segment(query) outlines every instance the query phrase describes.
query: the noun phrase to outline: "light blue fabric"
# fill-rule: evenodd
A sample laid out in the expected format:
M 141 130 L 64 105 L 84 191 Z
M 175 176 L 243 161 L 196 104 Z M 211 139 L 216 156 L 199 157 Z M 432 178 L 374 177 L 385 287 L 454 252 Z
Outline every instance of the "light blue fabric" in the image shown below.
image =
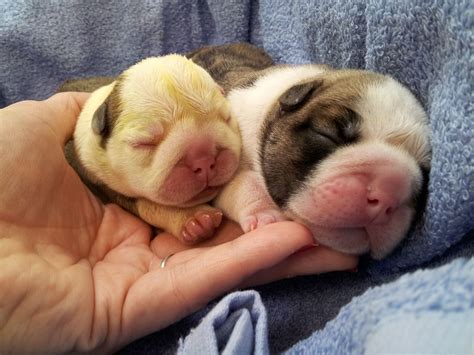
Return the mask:
M 286 354 L 410 354 L 472 354 L 474 350 L 474 260 L 459 258 L 447 265 L 431 270 L 422 270 L 404 276 L 394 282 L 370 289 L 342 309 L 338 316 L 322 330 L 316 332 L 309 338 L 301 341 L 286 352 Z M 223 299 L 181 343 L 179 354 L 250 354 L 252 347 L 256 346 L 254 354 L 269 354 L 265 336 L 266 326 L 265 310 L 257 293 L 251 291 L 234 293 Z M 243 315 L 249 315 L 249 302 L 252 308 L 251 314 L 257 321 L 257 326 Z
M 202 321 L 198 327 L 192 331 L 185 339 L 181 339 L 178 354 L 211 354 L 238 355 L 253 354 L 257 355 L 268 354 L 267 331 L 267 320 L 265 308 L 258 293 L 254 291 L 243 291 L 236 292 L 226 297 L 219 302 Z
M 320 354 L 382 354 L 395 353 L 432 354 L 439 353 L 462 354 L 473 354 L 474 327 L 474 259 L 458 259 L 447 265 L 433 270 L 418 271 L 402 277 L 395 282 L 371 289 L 361 296 L 353 299 L 351 303 L 343 308 L 337 317 L 328 323 L 324 329 L 316 332 L 310 337 L 300 342 L 285 353 L 289 354 L 315 353 Z
M 411 313 L 406 313 L 400 312 L 394 317 L 385 319 L 377 326 L 380 327 L 367 337 L 365 344 L 365 354 L 370 355 L 377 355 L 390 353 L 396 354 L 472 354 L 474 351 L 473 343 L 474 339 L 474 312 L 472 309 L 465 312 L 453 312 L 449 313 L 437 311 L 425 311 L 424 313 L 415 315 Z M 436 326 L 427 327 L 427 324 Z
M 115 75 L 144 57 L 174 52 L 188 51 L 207 44 L 247 40 L 251 0 L 224 2 L 219 0 L 199 1 L 184 1 L 178 0 L 160 1 L 112 0 L 20 0 L 1 0 L 0 8 L 0 107 L 22 99 L 46 98 L 54 92 L 62 81 L 69 78 L 96 75 Z
M 266 298 L 265 303 L 273 306 L 268 313 L 269 328 L 286 330 L 273 335 L 273 342 L 277 342 L 288 334 L 307 334 L 312 318 L 332 316 L 325 309 L 340 306 L 334 300 L 359 294 L 364 286 L 386 281 L 396 273 L 424 265 L 451 251 L 474 226 L 474 117 L 473 113 L 474 101 L 474 4 L 472 0 L 399 0 L 318 0 L 298 1 L 276 0 L 200 0 L 190 1 L 48 0 L 3 0 L 0 5 L 0 107 L 24 99 L 40 99 L 50 96 L 63 80 L 74 77 L 116 74 L 145 56 L 188 51 L 203 45 L 239 41 L 249 41 L 261 46 L 279 62 L 295 63 L 318 62 L 340 67 L 364 68 L 390 74 L 408 86 L 422 102 L 428 113 L 432 132 L 433 155 L 426 212 L 404 243 L 386 260 L 366 264 L 370 275 L 365 278 L 355 275 L 336 288 L 332 277 L 308 278 L 286 282 L 284 292 L 277 287 L 263 289 Z M 354 348 L 361 349 L 363 340 L 352 339 L 350 328 L 344 328 L 341 320 L 336 320 L 314 336 L 319 340 L 307 341 L 306 345 L 322 344 L 326 346 L 352 340 Z M 242 333 L 255 334 L 255 330 L 244 326 L 251 323 L 246 314 L 235 311 L 236 326 L 243 326 Z M 319 305 L 312 304 L 314 295 L 304 292 L 313 289 L 323 294 L 326 289 L 334 290 L 328 295 L 329 303 L 319 298 Z M 186 321 L 159 334 L 187 333 L 189 327 Z M 350 318 L 360 304 L 349 304 L 337 319 Z M 364 299 L 369 303 L 390 306 L 376 299 L 376 291 L 371 291 Z M 415 287 L 417 278 L 413 277 L 413 289 L 429 295 L 428 282 Z M 226 334 L 230 343 L 238 343 L 238 332 Z M 370 314 L 359 314 L 361 324 L 370 324 Z M 299 319 L 288 325 L 285 318 L 298 313 Z M 394 324 L 405 317 L 394 313 Z M 371 339 L 382 339 L 385 333 L 381 331 Z M 361 284 L 350 284 L 350 280 L 359 278 Z M 426 272 L 426 278 L 440 274 Z M 159 340 L 160 346 L 166 347 L 166 340 Z M 461 279 L 457 279 L 461 288 L 466 286 Z M 337 324 L 342 328 L 338 331 L 332 324 Z M 417 304 L 422 308 L 423 299 Z

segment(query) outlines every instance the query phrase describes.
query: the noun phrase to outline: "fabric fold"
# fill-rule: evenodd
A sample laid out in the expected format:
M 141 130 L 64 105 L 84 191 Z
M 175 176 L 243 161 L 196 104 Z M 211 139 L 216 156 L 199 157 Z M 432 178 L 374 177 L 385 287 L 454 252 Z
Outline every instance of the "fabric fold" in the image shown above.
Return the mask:
M 205 316 L 197 327 L 191 330 L 190 334 L 180 340 L 178 354 L 224 354 L 229 355 L 233 354 L 237 355 L 252 354 L 268 354 L 267 331 L 267 318 L 265 308 L 258 292 L 250 290 L 246 291 L 235 292 L 225 297 Z

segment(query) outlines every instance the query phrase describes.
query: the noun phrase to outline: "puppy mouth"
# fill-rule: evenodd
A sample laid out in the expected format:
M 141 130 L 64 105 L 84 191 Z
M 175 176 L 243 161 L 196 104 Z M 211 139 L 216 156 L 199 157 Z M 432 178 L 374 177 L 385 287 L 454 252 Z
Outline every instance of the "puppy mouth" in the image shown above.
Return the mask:
M 321 244 L 343 253 L 359 255 L 369 253 L 373 259 L 379 260 L 384 258 L 389 255 L 406 236 L 413 222 L 414 209 L 406 205 L 401 206 L 392 213 L 391 217 L 386 220 L 376 220 L 366 223 L 346 223 L 340 222 L 336 223 L 325 220 L 320 221 L 307 219 L 295 210 L 286 210 L 285 214 L 295 221 L 305 225 L 310 229 L 315 240 Z
M 190 206 L 195 205 L 201 203 L 207 202 L 213 199 L 218 193 L 222 187 L 223 186 L 206 186 L 205 188 L 183 204 L 183 206 Z
M 369 235 L 367 229 L 363 227 L 355 228 L 333 228 L 314 226 L 309 227 L 313 233 L 314 238 L 320 243 L 339 251 L 351 254 L 363 254 L 369 252 L 371 247 Z
M 392 252 L 407 234 L 413 221 L 414 210 L 408 207 L 403 207 L 398 209 L 394 212 L 394 216 L 384 223 L 371 223 L 360 226 L 327 225 L 323 226 L 303 221 L 303 223 L 309 226 L 315 239 L 322 244 L 342 252 L 353 254 L 364 254 L 369 252 L 373 258 L 378 260 L 382 259 Z

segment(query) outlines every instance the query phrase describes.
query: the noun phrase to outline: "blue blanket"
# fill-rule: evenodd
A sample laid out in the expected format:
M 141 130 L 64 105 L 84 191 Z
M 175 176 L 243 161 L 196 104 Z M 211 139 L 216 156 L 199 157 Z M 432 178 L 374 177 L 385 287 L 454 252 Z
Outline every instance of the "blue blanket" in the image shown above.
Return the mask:
M 404 354 L 408 353 L 425 354 L 468 354 L 473 352 L 473 336 L 474 310 L 472 304 L 474 284 L 474 259 L 459 258 L 449 264 L 434 270 L 426 270 L 403 276 L 395 282 L 368 290 L 364 295 L 355 298 L 346 306 L 342 308 L 338 316 L 327 324 L 324 329 L 301 341 L 284 353 L 288 355 L 308 353 L 329 354 L 379 354 L 383 353 Z M 269 350 L 266 337 L 262 330 L 266 325 L 266 312 L 259 295 L 254 291 L 245 291 L 232 294 L 223 299 L 180 344 L 178 354 L 268 354 Z
M 249 41 L 262 47 L 279 62 L 295 63 L 318 62 L 340 67 L 364 68 L 390 74 L 408 86 L 422 102 L 428 112 L 432 131 L 433 155 L 426 212 L 420 219 L 404 243 L 388 258 L 380 262 L 364 260 L 358 274 L 340 273 L 295 279 L 258 288 L 268 314 L 268 341 L 270 352 L 280 351 L 311 335 L 316 329 L 328 328 L 342 306 L 371 286 L 386 284 L 405 272 L 424 266 L 446 263 L 451 259 L 455 248 L 462 244 L 464 256 L 471 258 L 473 249 L 469 232 L 474 229 L 474 124 L 473 109 L 474 63 L 473 56 L 474 34 L 474 6 L 471 0 L 451 0 L 428 2 L 421 0 L 389 1 L 377 0 L 335 1 L 331 0 L 289 1 L 284 0 L 228 1 L 213 0 L 140 2 L 136 1 L 25 1 L 3 0 L 0 15 L 0 107 L 22 99 L 40 99 L 51 95 L 62 81 L 69 78 L 96 75 L 114 75 L 145 56 L 188 51 L 203 45 L 240 41 Z M 159 346 L 162 353 L 177 351 L 178 338 L 197 325 L 210 306 L 171 327 L 124 348 L 124 353 L 154 351 Z M 335 331 L 328 330 L 316 333 L 319 338 L 339 336 Z M 357 312 L 350 303 L 345 312 Z M 428 290 L 431 284 L 425 282 L 424 287 Z M 373 292 L 363 297 L 376 297 Z

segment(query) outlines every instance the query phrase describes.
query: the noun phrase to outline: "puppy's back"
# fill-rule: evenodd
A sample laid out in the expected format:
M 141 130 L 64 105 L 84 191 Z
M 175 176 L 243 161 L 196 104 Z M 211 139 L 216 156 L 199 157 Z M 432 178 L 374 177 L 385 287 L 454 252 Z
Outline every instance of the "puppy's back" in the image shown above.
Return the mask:
M 185 55 L 189 58 L 196 64 L 204 68 L 218 84 L 222 86 L 226 93 L 230 91 L 233 87 L 247 86 L 251 85 L 258 77 L 258 72 L 266 69 L 274 65 L 272 58 L 261 49 L 248 43 L 236 43 L 224 45 L 204 47 Z
M 99 77 L 94 77 L 79 79 L 71 79 L 67 80 L 63 83 L 61 85 L 57 91 L 58 92 L 76 91 L 77 92 L 92 92 L 101 87 L 107 85 L 111 83 L 115 80 L 115 77 L 103 76 L 97 76 Z

